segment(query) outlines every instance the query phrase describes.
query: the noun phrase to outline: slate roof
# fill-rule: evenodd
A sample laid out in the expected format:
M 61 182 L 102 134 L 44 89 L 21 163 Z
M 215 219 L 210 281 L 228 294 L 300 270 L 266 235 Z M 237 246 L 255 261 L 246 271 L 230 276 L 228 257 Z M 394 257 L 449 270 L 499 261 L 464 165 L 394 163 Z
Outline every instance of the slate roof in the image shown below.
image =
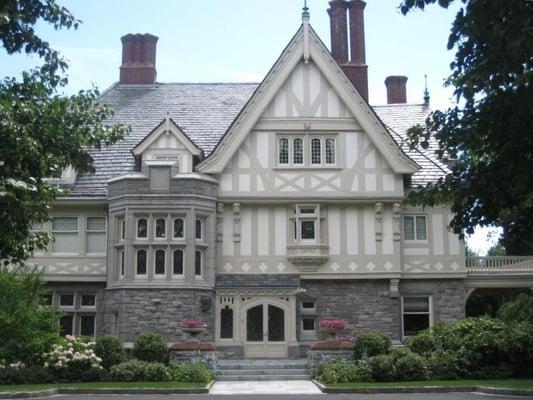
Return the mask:
M 134 170 L 134 159 L 131 150 L 155 128 L 168 114 L 186 135 L 208 156 L 213 150 L 234 119 L 257 88 L 258 83 L 158 83 L 154 86 L 147 87 L 140 86 L 114 85 L 104 92 L 100 100 L 110 106 L 116 112 L 109 122 L 128 124 L 132 126 L 132 133 L 118 143 L 98 151 L 91 152 L 96 170 L 94 174 L 80 172 L 75 184 L 70 187 L 71 191 L 69 197 L 105 197 L 107 192 L 107 180 Z M 432 153 L 433 147 L 427 151 L 409 151 L 405 144 L 406 130 L 413 125 L 423 123 L 429 111 L 424 105 L 381 105 L 373 108 L 389 129 L 393 137 L 413 160 L 423 168 L 413 176 L 412 182 L 413 186 L 422 185 L 443 175 L 446 170 L 445 165 L 439 162 Z

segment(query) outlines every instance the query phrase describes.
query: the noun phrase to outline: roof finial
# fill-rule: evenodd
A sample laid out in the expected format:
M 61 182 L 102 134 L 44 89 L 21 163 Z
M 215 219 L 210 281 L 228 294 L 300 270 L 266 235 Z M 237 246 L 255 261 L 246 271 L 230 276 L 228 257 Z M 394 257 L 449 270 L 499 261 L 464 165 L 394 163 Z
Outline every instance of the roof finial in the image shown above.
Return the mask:
M 305 19 L 309 20 L 310 16 L 309 8 L 308 8 L 307 4 L 307 0 L 304 0 L 304 7 L 302 9 L 302 17 L 303 21 Z
M 427 74 L 424 75 L 425 80 L 425 84 L 424 95 L 423 100 L 424 98 L 424 104 L 425 106 L 429 106 L 430 102 L 430 96 L 428 88 L 427 79 Z

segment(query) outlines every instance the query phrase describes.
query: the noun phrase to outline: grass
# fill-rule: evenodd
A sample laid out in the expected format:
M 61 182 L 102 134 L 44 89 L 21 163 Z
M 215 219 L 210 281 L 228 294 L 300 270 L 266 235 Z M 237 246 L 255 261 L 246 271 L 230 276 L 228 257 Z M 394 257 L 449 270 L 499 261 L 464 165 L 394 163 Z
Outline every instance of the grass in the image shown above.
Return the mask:
M 441 380 L 416 381 L 406 382 L 361 382 L 349 383 L 331 384 L 325 386 L 332 388 L 361 388 L 384 387 L 411 387 L 432 386 L 455 387 L 473 386 L 518 389 L 533 389 L 533 379 L 490 379 L 486 380 L 455 380 L 451 381 Z
M 124 389 L 139 388 L 180 389 L 201 388 L 205 388 L 206 384 L 199 383 L 177 382 L 95 382 L 73 383 L 61 383 L 39 384 L 7 385 L 0 385 L 0 392 L 5 392 L 38 391 L 51 389 L 64 388 L 91 389 Z

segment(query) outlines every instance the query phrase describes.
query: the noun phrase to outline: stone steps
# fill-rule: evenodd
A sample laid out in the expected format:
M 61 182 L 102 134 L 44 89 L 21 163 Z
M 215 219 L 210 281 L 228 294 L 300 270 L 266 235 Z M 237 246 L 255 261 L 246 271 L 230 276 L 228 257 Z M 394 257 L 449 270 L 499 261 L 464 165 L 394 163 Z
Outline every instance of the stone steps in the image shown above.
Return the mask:
M 217 381 L 268 381 L 281 380 L 285 381 L 298 380 L 310 380 L 310 375 L 307 366 L 307 360 L 303 359 L 247 359 L 243 360 L 219 360 L 217 367 L 218 368 Z

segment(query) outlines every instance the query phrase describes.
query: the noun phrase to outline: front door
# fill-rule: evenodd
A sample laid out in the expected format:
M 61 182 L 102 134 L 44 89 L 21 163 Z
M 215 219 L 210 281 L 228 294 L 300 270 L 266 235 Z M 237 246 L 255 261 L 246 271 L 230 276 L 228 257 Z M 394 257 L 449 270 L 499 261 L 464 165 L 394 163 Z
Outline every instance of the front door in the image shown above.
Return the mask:
M 246 340 L 245 341 L 245 357 L 263 357 L 274 358 L 287 356 L 286 319 L 286 313 L 284 309 L 272 304 L 266 303 L 262 303 L 251 307 L 246 310 L 245 327 Z

